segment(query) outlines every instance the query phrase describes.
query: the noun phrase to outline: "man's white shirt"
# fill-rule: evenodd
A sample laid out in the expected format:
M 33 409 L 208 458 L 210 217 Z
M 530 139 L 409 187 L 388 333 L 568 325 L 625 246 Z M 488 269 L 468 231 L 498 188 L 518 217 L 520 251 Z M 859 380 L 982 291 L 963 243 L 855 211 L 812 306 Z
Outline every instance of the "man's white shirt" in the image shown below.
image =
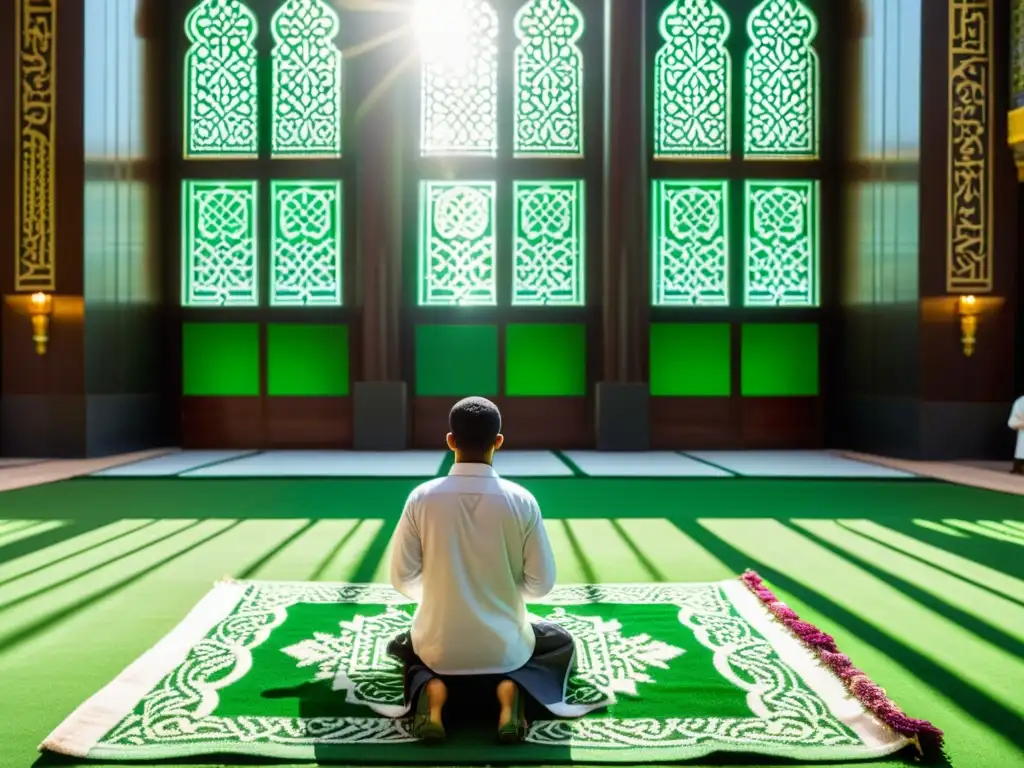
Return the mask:
M 532 494 L 520 486 L 499 477 L 491 466 L 484 464 L 455 463 L 448 476 L 423 483 L 410 494 L 392 540 L 391 582 L 400 593 L 419 603 L 413 619 L 411 638 L 414 651 L 435 674 L 504 674 L 525 665 L 534 651 L 535 639 L 524 601 L 543 597 L 552 590 L 556 576 L 555 563 L 539 507 Z

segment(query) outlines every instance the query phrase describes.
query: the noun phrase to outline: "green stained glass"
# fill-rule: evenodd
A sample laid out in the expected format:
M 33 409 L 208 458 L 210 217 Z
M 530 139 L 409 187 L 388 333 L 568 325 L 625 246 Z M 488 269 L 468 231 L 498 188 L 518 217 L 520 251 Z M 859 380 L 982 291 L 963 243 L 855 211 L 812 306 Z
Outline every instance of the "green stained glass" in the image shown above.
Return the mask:
M 251 10 L 240 0 L 203 0 L 186 16 L 185 29 L 191 45 L 185 57 L 185 153 L 186 157 L 253 156 L 257 153 L 257 58 L 254 42 L 257 32 L 257 20 Z
M 273 107 L 272 154 L 276 156 L 339 156 L 342 148 L 342 54 L 333 41 L 341 28 L 338 15 L 325 0 L 286 0 L 273 16 L 271 26 L 274 43 L 272 55 L 272 97 Z
M 657 306 L 727 306 L 729 302 L 728 279 L 728 181 L 659 180 L 653 183 L 652 284 L 653 303 Z
M 274 305 L 339 306 L 342 302 L 342 186 L 340 181 L 332 180 L 305 181 L 281 180 L 271 182 L 272 268 L 270 303 Z
M 182 301 L 184 306 L 254 306 L 258 304 L 256 182 L 245 180 L 220 181 L 188 180 L 183 183 L 182 248 L 183 252 Z
M 661 16 L 659 30 L 665 42 L 655 57 L 654 111 L 655 155 L 661 157 L 724 157 L 730 153 L 730 106 L 731 60 L 725 45 L 730 33 L 729 17 L 714 0 L 673 0 Z
M 819 217 L 819 184 L 814 181 L 748 181 L 746 188 L 746 230 L 745 306 L 793 306 L 814 307 L 818 305 Z
M 421 152 L 423 156 L 472 155 L 494 156 L 497 151 L 498 62 L 497 55 L 498 16 L 494 8 L 488 0 L 418 0 L 416 22 L 422 57 L 421 122 Z
M 492 306 L 496 304 L 496 248 L 495 225 L 496 188 L 495 182 L 445 182 L 427 181 L 420 184 L 420 234 L 418 246 L 419 256 L 419 305 L 424 306 L 455 305 L 483 305 Z
M 817 21 L 812 11 L 799 0 L 763 0 L 751 13 L 748 19 L 748 33 L 750 40 L 745 67 L 746 90 L 745 95 L 745 151 L 748 156 L 816 157 L 818 152 L 818 57 L 811 45 L 817 34 Z
M 515 51 L 515 152 L 519 155 L 582 155 L 582 90 L 583 68 L 582 54 L 576 44 L 584 31 L 584 18 L 579 9 L 569 0 L 529 0 L 515 16 L 514 27 L 519 42 Z
M 584 234 L 584 182 L 570 181 L 517 181 L 514 186 L 514 266 L 512 305 L 549 305 L 578 306 L 584 304 L 584 263 L 585 259 Z

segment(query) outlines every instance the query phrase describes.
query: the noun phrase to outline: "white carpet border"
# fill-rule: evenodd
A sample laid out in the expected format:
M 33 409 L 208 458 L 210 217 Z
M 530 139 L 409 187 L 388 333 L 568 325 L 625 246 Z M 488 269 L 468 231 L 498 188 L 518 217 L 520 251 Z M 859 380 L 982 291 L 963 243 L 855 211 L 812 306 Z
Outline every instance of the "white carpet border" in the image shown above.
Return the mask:
M 175 628 L 122 672 L 109 684 L 80 706 L 42 742 L 38 749 L 73 757 L 85 758 L 106 734 L 132 712 L 136 705 L 167 675 L 183 662 L 190 650 L 209 634 L 216 625 L 229 615 L 244 594 L 246 588 L 244 584 L 221 582 L 216 584 Z

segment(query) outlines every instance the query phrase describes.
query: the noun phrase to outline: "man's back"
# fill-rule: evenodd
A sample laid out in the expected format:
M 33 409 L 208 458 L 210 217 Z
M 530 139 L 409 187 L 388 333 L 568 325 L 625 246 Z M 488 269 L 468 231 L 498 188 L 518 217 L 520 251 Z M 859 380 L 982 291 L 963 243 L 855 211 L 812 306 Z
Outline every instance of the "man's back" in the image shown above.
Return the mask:
M 412 639 L 414 650 L 428 667 L 441 674 L 482 674 L 510 672 L 526 663 L 533 651 L 535 637 L 525 610 L 524 598 L 539 598 L 551 590 L 555 577 L 554 561 L 536 500 L 524 488 L 500 478 L 488 464 L 456 463 L 449 476 L 420 485 L 410 496 L 395 534 L 392 557 L 392 582 L 399 591 L 420 603 L 413 622 Z

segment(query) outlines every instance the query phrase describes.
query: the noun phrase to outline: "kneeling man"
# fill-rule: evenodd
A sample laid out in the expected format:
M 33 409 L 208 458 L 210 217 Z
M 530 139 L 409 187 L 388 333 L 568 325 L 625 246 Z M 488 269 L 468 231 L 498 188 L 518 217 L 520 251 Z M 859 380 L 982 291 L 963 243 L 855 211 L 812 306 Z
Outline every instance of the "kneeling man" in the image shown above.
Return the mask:
M 403 633 L 390 644 L 389 652 L 404 663 L 406 707 L 415 707 L 413 734 L 428 741 L 445 738 L 442 714 L 452 678 L 472 676 L 492 690 L 498 704 L 498 738 L 505 743 L 521 742 L 526 736 L 525 693 L 556 714 L 581 715 L 563 704 L 565 686 L 576 662 L 573 638 L 565 629 L 548 622 L 531 623 L 524 600 L 543 598 L 553 587 L 557 573 L 538 503 L 524 487 L 500 478 L 491 465 L 495 451 L 502 446 L 501 417 L 496 406 L 484 398 L 467 398 L 457 403 L 450 412 L 447 442 L 456 460 L 448 476 L 421 484 L 408 498 L 392 542 L 391 579 L 395 589 L 418 604 L 410 633 Z

